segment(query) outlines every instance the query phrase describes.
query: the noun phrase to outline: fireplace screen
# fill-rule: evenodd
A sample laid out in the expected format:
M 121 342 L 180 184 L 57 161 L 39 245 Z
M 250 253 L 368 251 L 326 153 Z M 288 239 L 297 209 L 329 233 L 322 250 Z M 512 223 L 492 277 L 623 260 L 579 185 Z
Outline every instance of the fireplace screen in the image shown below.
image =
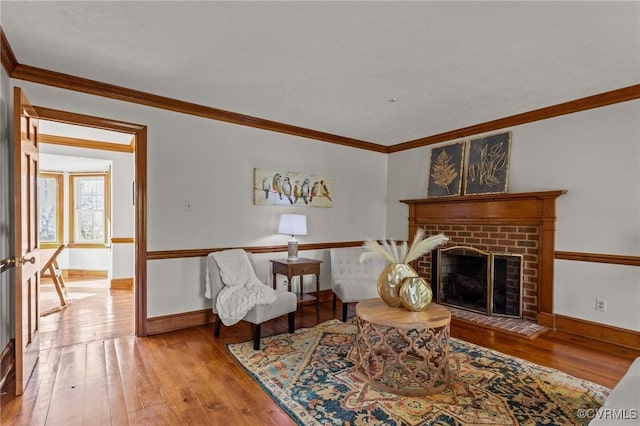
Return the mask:
M 472 247 L 455 246 L 438 250 L 436 262 L 431 264 L 437 265 L 432 274 L 436 279 L 435 297 L 438 303 L 457 307 L 490 315 L 497 315 L 521 317 L 521 305 L 522 271 L 523 259 L 521 255 L 485 252 Z

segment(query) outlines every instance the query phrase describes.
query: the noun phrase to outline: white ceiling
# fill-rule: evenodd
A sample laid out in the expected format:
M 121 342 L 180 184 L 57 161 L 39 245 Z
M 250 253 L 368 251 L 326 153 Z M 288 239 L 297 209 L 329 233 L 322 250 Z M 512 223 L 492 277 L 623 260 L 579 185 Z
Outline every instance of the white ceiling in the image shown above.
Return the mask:
M 231 111 L 384 145 L 391 145 L 640 83 L 640 1 L 492 2 L 427 1 L 397 2 L 309 2 L 186 2 L 131 1 L 109 2 L 17 2 L 1 0 L 0 23 L 20 63 Z

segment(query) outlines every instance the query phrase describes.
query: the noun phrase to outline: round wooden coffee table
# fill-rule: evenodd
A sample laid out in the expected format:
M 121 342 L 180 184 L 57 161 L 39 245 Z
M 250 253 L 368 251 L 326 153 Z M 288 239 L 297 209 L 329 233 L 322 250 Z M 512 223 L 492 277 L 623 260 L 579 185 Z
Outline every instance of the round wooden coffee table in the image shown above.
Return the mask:
M 440 392 L 448 386 L 450 378 L 448 359 L 451 315 L 448 309 L 432 302 L 424 312 L 413 312 L 400 308 L 392 308 L 380 299 L 370 299 L 358 303 L 356 307 L 357 325 L 357 344 L 360 362 L 360 366 L 368 378 L 371 387 L 382 391 L 411 396 L 422 396 Z

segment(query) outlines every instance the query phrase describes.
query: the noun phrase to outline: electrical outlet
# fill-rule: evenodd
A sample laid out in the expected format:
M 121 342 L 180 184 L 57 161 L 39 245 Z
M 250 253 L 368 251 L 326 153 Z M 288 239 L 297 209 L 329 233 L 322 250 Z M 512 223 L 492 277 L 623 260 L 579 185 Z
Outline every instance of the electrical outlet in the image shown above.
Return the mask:
M 192 208 L 192 206 L 191 201 L 187 200 L 186 199 L 184 204 L 185 208 L 185 212 L 191 212 Z
M 603 298 L 596 298 L 596 302 L 595 307 L 596 311 L 599 311 L 606 312 L 607 306 L 607 300 Z

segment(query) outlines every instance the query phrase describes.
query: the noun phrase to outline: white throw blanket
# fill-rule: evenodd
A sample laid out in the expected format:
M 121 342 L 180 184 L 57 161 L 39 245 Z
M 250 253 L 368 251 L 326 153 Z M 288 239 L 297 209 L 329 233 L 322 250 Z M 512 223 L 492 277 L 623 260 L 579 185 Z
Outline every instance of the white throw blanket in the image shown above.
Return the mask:
M 219 292 L 216 302 L 216 307 L 220 320 L 227 326 L 237 323 L 256 305 L 273 303 L 277 298 L 275 290 L 264 284 L 257 278 L 246 252 L 242 248 L 217 252 L 212 254 L 220 270 L 220 274 L 225 287 Z

